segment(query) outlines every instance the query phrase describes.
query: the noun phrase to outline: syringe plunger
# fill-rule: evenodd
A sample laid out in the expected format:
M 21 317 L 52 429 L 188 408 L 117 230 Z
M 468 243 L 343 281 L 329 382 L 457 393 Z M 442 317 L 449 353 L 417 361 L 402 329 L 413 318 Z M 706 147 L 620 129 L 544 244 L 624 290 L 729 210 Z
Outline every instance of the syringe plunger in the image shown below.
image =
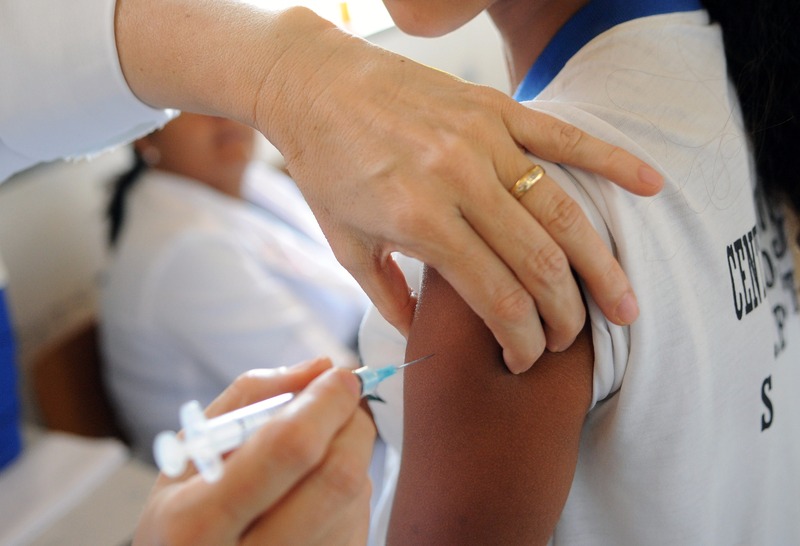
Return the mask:
M 182 441 L 174 431 L 164 431 L 157 435 L 154 444 L 154 458 L 161 471 L 166 475 L 172 477 L 180 476 L 185 470 L 189 459 L 193 461 L 198 471 L 209 483 L 218 480 L 222 475 L 222 455 L 238 447 L 254 432 L 268 421 L 270 417 L 293 399 L 295 394 L 286 393 L 233 411 L 211 419 L 207 419 L 197 401 L 188 402 L 181 407 L 180 418 L 185 437 Z M 353 371 L 361 382 L 361 397 L 372 394 L 381 382 L 397 373 L 401 368 L 425 359 L 432 355 L 424 357 L 400 366 L 391 365 L 373 369 L 365 366 Z

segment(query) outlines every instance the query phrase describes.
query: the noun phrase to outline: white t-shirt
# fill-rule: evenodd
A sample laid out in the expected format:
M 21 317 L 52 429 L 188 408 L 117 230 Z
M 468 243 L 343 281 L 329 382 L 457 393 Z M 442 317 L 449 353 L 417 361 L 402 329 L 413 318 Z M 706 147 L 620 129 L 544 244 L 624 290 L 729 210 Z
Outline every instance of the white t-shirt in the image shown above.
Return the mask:
M 4 0 L 0 17 L 0 157 L 0 182 L 12 175 L 39 162 L 97 152 L 148 133 L 170 119 L 175 112 L 150 108 L 135 97 L 126 84 L 118 61 L 114 33 L 115 0 L 71 0 L 67 2 L 47 0 Z
M 322 355 L 330 356 L 336 365 L 356 366 L 355 344 L 358 328 L 368 301 L 358 285 L 336 261 L 310 211 L 293 181 L 282 173 L 254 164 L 246 173 L 246 192 L 257 197 L 260 207 L 230 197 L 191 180 L 156 170 L 147 171 L 128 196 L 124 224 L 101 288 L 102 347 L 107 365 L 107 380 L 124 425 L 131 432 L 136 453 L 149 458 L 153 436 L 164 429 L 177 429 L 179 405 L 194 398 L 206 406 L 238 375 L 250 369 L 285 366 Z
M 640 18 L 614 26 L 582 46 L 529 106 L 556 116 L 643 158 L 667 176 L 664 191 L 652 198 L 639 198 L 592 174 L 536 160 L 578 202 L 622 264 L 638 296 L 641 317 L 629 328 L 615 326 L 588 300 L 595 356 L 592 408 L 583 429 L 579 459 L 571 491 L 553 538 L 553 544 L 800 544 L 800 316 L 792 282 L 793 262 L 779 213 L 754 198 L 753 166 L 732 90 L 727 81 L 719 29 L 709 24 L 704 10 Z M 362 358 L 367 366 L 403 360 L 404 340 L 371 311 L 361 333 Z M 402 377 L 378 390 L 388 404 L 372 404 L 379 431 L 389 446 L 388 462 L 397 464 L 402 443 Z M 391 482 L 372 528 L 372 543 L 382 544 L 391 505 Z M 396 477 L 396 466 L 385 474 Z

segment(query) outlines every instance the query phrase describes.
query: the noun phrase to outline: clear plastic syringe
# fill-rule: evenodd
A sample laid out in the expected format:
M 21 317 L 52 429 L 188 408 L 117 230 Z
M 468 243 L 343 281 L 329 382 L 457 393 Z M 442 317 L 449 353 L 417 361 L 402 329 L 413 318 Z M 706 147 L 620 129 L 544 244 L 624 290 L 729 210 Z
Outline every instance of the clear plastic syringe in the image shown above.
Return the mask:
M 294 398 L 294 393 L 286 393 L 244 407 L 211 419 L 206 418 L 199 403 L 195 401 L 186 402 L 180 409 L 180 419 L 184 432 L 184 440 L 180 439 L 174 431 L 164 431 L 157 435 L 153 449 L 155 460 L 160 470 L 167 476 L 176 477 L 183 473 L 189 460 L 193 461 L 198 471 L 207 482 L 217 481 L 222 475 L 222 456 L 240 446 L 275 413 Z M 434 355 L 429 355 L 401 365 L 391 365 L 374 369 L 365 366 L 352 371 L 360 380 L 362 397 L 372 394 L 382 381 L 396 374 L 400 369 L 428 358 Z

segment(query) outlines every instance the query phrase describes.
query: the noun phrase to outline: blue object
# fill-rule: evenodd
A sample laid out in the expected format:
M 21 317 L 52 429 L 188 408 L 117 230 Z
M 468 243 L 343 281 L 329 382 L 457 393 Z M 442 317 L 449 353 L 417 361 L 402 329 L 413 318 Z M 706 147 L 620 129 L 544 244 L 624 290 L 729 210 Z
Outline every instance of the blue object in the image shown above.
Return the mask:
M 5 288 L 0 286 L 0 471 L 16 458 L 21 451 L 22 446 L 20 430 L 20 418 L 19 401 L 17 387 L 17 372 L 15 342 L 6 302 Z
M 703 9 L 700 0 L 650 0 L 634 2 L 627 0 L 592 0 L 582 8 L 561 28 L 539 56 L 514 95 L 515 100 L 520 101 L 532 100 L 548 85 L 575 53 L 593 39 L 612 27 L 634 19 L 670 13 L 693 11 Z
M 153 448 L 154 459 L 160 470 L 169 477 L 178 477 L 185 471 L 187 463 L 192 460 L 200 474 L 209 482 L 217 481 L 223 474 L 223 455 L 240 446 L 247 438 L 294 398 L 294 393 L 285 393 L 238 409 L 209 420 L 205 416 L 199 402 L 191 401 L 181 406 L 180 419 L 184 432 L 184 438 L 180 438 L 173 431 L 164 431 L 156 436 Z M 361 397 L 370 396 L 382 381 L 392 376 L 405 367 L 430 358 L 432 354 L 400 365 L 389 365 L 374 369 L 365 366 L 352 371 L 361 381 Z

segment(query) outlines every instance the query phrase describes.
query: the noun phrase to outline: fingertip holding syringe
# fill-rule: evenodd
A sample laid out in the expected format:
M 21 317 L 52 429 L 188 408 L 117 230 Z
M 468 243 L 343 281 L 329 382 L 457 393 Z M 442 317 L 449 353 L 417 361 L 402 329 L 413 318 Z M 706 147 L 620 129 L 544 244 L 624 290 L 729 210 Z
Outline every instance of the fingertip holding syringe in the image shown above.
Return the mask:
M 180 421 L 184 431 L 184 439 L 180 438 L 174 431 L 164 431 L 157 435 L 153 447 L 154 458 L 161 472 L 170 477 L 177 477 L 184 473 L 190 458 L 194 463 L 196 468 L 206 481 L 211 482 L 217 481 L 222 475 L 222 456 L 243 444 L 250 435 L 268 421 L 270 417 L 294 398 L 293 393 L 286 393 L 233 411 L 211 419 L 206 418 L 199 403 L 195 401 L 188 402 L 180 408 Z M 379 368 L 360 367 L 352 372 L 361 380 L 361 397 L 372 394 L 381 382 L 397 373 L 402 368 L 426 359 L 434 355 L 429 355 L 398 366 L 390 365 Z
M 180 438 L 174 431 L 164 431 L 157 435 L 153 446 L 155 461 L 161 471 L 169 477 L 178 477 L 185 471 L 188 461 L 192 460 L 199 473 L 209 482 L 217 481 L 222 475 L 222 455 L 238 447 L 272 415 L 294 398 L 293 393 L 286 393 L 233 411 L 211 419 L 206 418 L 198 401 L 187 402 L 180 408 L 180 422 L 184 432 L 184 439 Z

